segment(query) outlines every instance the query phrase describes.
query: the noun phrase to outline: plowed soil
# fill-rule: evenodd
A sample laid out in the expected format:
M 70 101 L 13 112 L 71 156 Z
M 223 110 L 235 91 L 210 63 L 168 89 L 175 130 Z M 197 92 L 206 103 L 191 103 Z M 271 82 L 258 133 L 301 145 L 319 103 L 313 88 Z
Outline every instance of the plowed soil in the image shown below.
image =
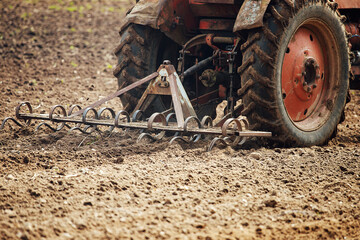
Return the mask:
M 205 152 L 208 141 L 194 145 L 178 144 L 168 145 L 166 140 L 158 143 L 136 143 L 137 133 L 116 131 L 109 137 L 94 134 L 90 136 L 64 130 L 55 133 L 43 126 L 34 133 L 35 127 L 41 122 L 33 122 L 25 131 L 12 123 L 0 131 L 0 239 L 229 239 L 360 239 L 360 116 L 360 92 L 351 90 L 352 99 L 346 108 L 346 121 L 339 126 L 338 135 L 325 146 L 317 146 L 306 148 L 275 148 L 255 139 L 240 149 L 217 147 L 211 152 Z M 0 119 L 14 115 L 14 109 L 18 103 L 25 100 L 30 101 L 36 113 L 47 113 L 52 105 L 61 104 L 67 108 L 72 104 L 85 106 L 117 90 L 116 79 L 111 75 L 116 61 L 112 51 L 119 42 L 118 29 L 126 10 L 132 4 L 123 1 L 109 0 L 76 1 L 60 0 L 39 1 L 35 0 L 18 1 L 2 0 L 0 4 Z M 116 99 L 105 104 L 117 111 L 121 109 L 120 101 Z

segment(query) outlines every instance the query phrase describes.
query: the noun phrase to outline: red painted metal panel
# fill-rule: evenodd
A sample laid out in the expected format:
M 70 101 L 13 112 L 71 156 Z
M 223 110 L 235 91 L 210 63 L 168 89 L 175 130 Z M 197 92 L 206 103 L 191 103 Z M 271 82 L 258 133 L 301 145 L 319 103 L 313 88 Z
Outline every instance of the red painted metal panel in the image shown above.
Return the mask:
M 199 29 L 202 30 L 217 30 L 232 31 L 234 23 L 234 20 L 228 19 L 201 19 L 199 25 Z
M 360 0 L 337 0 L 335 1 L 339 4 L 339 8 L 341 9 L 345 9 L 360 8 Z
M 201 3 L 206 3 L 221 4 L 234 4 L 234 0 L 194 0 L 194 2 Z

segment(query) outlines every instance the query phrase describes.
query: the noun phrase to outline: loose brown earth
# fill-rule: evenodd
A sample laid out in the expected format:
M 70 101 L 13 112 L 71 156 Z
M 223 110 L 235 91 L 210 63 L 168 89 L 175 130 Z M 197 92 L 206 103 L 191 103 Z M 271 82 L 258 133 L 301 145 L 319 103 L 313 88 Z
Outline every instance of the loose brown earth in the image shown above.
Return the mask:
M 117 132 L 105 139 L 96 134 L 88 137 L 76 132 L 69 133 L 65 130 L 55 133 L 43 128 L 34 134 L 35 123 L 27 130 L 7 126 L 0 133 L 0 239 L 31 239 L 48 238 L 71 239 L 115 239 L 173 238 L 188 239 L 360 239 L 360 210 L 359 206 L 360 186 L 360 127 L 359 123 L 360 103 L 360 92 L 352 91 L 352 100 L 346 108 L 347 120 L 339 126 L 339 135 L 326 146 L 305 148 L 272 148 L 264 144 L 257 145 L 255 140 L 243 149 L 216 148 L 209 153 L 205 151 L 206 142 L 192 146 L 175 144 L 169 147 L 166 142 L 136 144 L 136 135 Z M 112 67 L 117 62 L 111 51 L 119 41 L 117 31 L 119 23 L 130 3 L 113 0 L 71 2 L 67 0 L 39 1 L 35 0 L 19 1 L 0 1 L 0 90 L 0 119 L 14 115 L 14 109 L 18 102 L 29 100 L 37 112 L 48 112 L 51 105 L 60 104 L 67 106 L 77 103 L 83 106 L 113 92 L 117 87 L 116 80 L 112 75 Z M 121 107 L 118 100 L 113 100 L 106 104 L 118 111 Z

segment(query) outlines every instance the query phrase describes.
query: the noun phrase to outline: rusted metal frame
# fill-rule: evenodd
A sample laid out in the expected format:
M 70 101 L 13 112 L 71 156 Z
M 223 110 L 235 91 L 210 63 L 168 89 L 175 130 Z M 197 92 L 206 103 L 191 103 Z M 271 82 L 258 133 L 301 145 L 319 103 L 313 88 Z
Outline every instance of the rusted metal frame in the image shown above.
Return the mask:
M 250 29 L 263 26 L 263 18 L 267 8 L 271 0 L 260 0 L 256 1 L 252 0 L 245 0 L 242 5 L 240 11 L 239 11 L 233 28 L 233 32 L 237 32 L 241 30 Z
M 70 116 L 78 116 L 84 112 L 87 108 L 94 108 L 99 106 L 107 101 L 108 101 L 125 93 L 147 82 L 155 78 L 159 75 L 157 72 L 154 72 L 146 77 L 137 81 L 133 83 L 106 97 L 74 113 Z
M 360 0 L 336 0 L 337 4 L 338 2 L 339 8 L 340 9 L 359 9 L 360 7 Z
M 234 21 L 233 19 L 211 19 L 205 18 L 207 19 L 201 19 L 199 22 L 199 29 L 202 30 L 207 30 L 224 31 L 228 31 L 232 32 Z
M 197 0 L 191 0 L 188 2 L 190 2 L 189 6 L 191 11 L 194 16 L 203 17 L 207 17 L 207 18 L 212 17 L 225 18 L 223 17 L 230 18 L 235 18 L 237 15 L 241 6 L 238 4 L 234 4 L 212 3 L 199 3 L 195 1 Z
M 181 104 L 179 101 L 179 94 L 178 90 L 176 86 L 176 83 L 174 79 L 174 75 L 172 73 L 169 77 L 170 88 L 171 90 L 172 96 L 172 100 L 175 113 L 176 117 L 176 120 L 179 127 L 183 127 L 184 125 L 184 113 L 183 113 Z
M 220 4 L 233 4 L 236 2 L 233 0 L 193 0 L 193 3 L 205 3 Z
M 224 124 L 227 119 L 231 118 L 232 113 L 227 113 L 220 121 L 215 124 L 215 127 L 220 127 Z M 244 105 L 242 104 L 239 105 L 234 108 L 234 110 L 233 115 L 237 116 L 241 115 L 241 113 L 244 109 Z
M 185 119 L 190 116 L 197 116 L 182 84 L 178 75 L 177 74 L 173 65 L 170 65 L 168 61 L 164 61 L 164 64 L 161 65 L 158 70 L 158 74 L 157 78 L 153 79 L 148 86 L 134 110 L 135 111 L 140 110 L 145 111 L 154 98 L 158 95 L 171 95 L 177 122 L 179 127 L 183 127 Z
M 180 79 L 172 65 L 167 65 L 166 68 L 169 75 L 169 79 L 170 87 L 174 109 L 176 116 L 177 123 L 179 127 L 184 127 L 184 121 L 187 117 L 192 116 L 196 116 L 196 114 L 190 101 L 183 86 L 182 85 Z
M 115 126 L 114 119 L 103 119 L 103 120 L 87 118 L 85 123 L 81 117 L 63 117 L 53 116 L 53 118 L 51 121 L 55 122 L 80 123 L 90 125 Z M 226 132 L 227 135 L 232 135 L 244 137 L 271 137 L 271 132 L 257 131 L 238 131 L 229 129 Z M 223 131 L 220 127 L 200 128 L 195 128 L 189 127 L 186 129 L 186 133 L 191 134 L 200 134 L 219 135 L 223 135 Z M 174 125 L 165 126 L 155 122 L 152 126 L 152 130 L 155 131 L 181 132 L 183 132 L 185 128 Z M 148 129 L 148 122 L 120 122 L 116 125 L 119 128 Z M 41 120 L 50 120 L 48 114 L 37 114 L 33 113 L 31 114 L 19 114 L 19 119 L 30 120 L 28 119 Z
M 192 105 L 197 104 L 201 105 L 204 104 L 205 104 L 211 100 L 217 99 L 219 98 L 218 94 L 218 90 L 217 89 L 215 90 L 200 96 L 197 98 L 195 98 L 190 101 Z M 166 115 L 174 111 L 174 109 L 172 108 L 170 108 L 165 111 L 162 112 L 162 114 Z

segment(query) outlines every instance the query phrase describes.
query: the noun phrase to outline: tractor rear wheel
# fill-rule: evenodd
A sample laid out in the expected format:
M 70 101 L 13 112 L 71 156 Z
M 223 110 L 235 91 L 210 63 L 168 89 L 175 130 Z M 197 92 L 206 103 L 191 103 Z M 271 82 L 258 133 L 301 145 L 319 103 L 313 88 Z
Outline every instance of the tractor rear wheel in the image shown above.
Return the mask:
M 298 1 L 278 0 L 271 3 L 265 16 L 263 28 L 249 33 L 248 40 L 241 48 L 243 52 L 243 64 L 238 70 L 241 75 L 242 87 L 238 92 L 243 97 L 243 101 L 246 107 L 243 112 L 247 117 L 253 130 L 267 130 L 273 132 L 275 140 L 288 145 L 307 146 L 324 144 L 333 136 L 343 115 L 349 86 L 349 71 L 350 67 L 348 43 L 345 29 L 338 12 L 323 1 Z
M 118 64 L 114 71 L 114 76 L 118 78 L 118 83 L 119 89 L 123 88 L 148 75 L 156 71 L 160 64 L 165 60 L 169 60 L 175 65 L 177 61 L 179 45 L 172 41 L 159 31 L 147 26 L 131 24 L 120 33 L 121 39 L 119 44 L 114 51 L 115 54 L 118 58 Z M 121 101 L 125 110 L 131 113 L 136 106 L 146 88 L 147 84 L 142 85 L 120 96 Z M 159 112 L 165 110 L 166 108 L 160 98 L 157 98 L 149 108 L 145 114 L 148 115 L 154 112 Z

